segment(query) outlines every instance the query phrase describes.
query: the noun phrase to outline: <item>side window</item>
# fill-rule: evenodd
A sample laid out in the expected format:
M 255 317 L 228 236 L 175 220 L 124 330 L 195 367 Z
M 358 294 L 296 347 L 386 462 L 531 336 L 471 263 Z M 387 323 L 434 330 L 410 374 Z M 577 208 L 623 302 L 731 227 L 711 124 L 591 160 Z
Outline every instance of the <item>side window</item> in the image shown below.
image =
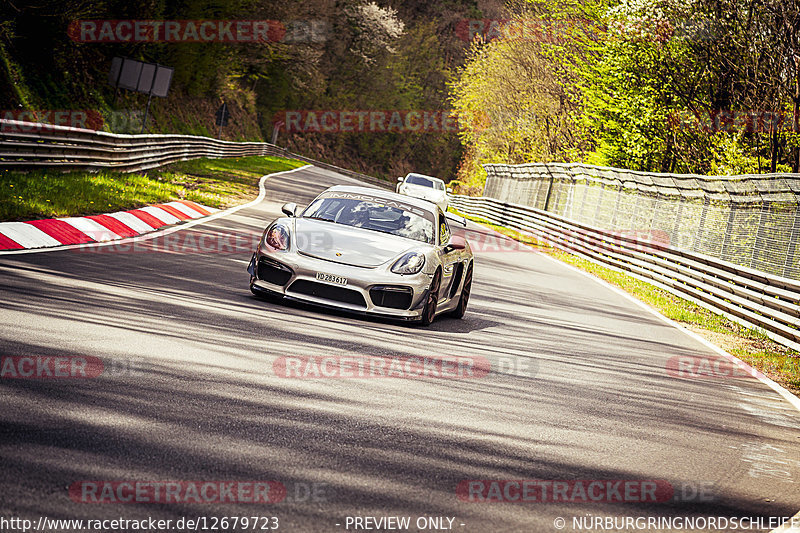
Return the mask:
M 450 240 L 451 232 L 445 217 L 440 210 L 438 215 L 439 219 L 439 244 L 444 245 Z

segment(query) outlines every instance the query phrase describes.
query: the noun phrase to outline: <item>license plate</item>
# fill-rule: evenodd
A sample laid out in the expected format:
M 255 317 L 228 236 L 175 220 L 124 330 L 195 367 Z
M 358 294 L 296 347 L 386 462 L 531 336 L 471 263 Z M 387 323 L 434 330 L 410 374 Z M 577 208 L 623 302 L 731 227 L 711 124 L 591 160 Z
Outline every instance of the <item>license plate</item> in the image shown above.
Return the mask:
M 316 279 L 322 281 L 336 284 L 346 286 L 348 282 L 347 278 L 343 277 L 320 272 L 316 273 Z

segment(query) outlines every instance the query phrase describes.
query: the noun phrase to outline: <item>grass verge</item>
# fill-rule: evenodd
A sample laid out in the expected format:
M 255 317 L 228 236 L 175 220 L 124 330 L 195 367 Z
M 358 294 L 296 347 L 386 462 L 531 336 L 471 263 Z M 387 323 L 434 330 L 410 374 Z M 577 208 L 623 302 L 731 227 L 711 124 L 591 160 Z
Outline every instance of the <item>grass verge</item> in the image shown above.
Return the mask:
M 202 159 L 180 162 L 147 171 L 128 173 L 101 171 L 96 173 L 82 172 L 63 173 L 55 170 L 46 170 L 27 172 L 5 171 L 0 178 L 0 221 L 20 221 L 59 217 L 80 216 L 132 209 L 152 204 L 184 199 L 217 208 L 226 208 L 256 197 L 258 193 L 258 180 L 265 174 L 296 168 L 305 164 L 300 161 L 276 157 L 251 156 L 242 158 Z
M 536 247 L 555 258 L 596 276 L 627 292 L 655 309 L 665 316 L 675 321 L 737 357 L 796 395 L 800 397 L 800 354 L 774 341 L 758 330 L 745 327 L 694 303 L 638 279 L 552 247 L 537 240 L 534 236 L 491 223 L 485 219 L 467 216 L 451 208 L 456 213 L 519 241 Z

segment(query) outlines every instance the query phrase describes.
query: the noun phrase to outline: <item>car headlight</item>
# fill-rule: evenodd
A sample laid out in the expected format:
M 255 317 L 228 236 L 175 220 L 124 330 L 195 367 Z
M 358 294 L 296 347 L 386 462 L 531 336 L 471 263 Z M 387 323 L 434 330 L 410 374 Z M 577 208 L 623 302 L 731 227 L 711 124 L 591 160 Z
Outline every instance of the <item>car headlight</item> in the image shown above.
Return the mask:
M 284 251 L 288 249 L 290 240 L 288 228 L 281 224 L 277 224 L 269 228 L 266 233 L 264 241 L 267 246 L 273 249 Z
M 404 255 L 395 262 L 391 269 L 393 273 L 404 275 L 409 274 L 415 274 L 421 271 L 425 264 L 425 258 L 424 254 L 417 252 L 409 252 Z

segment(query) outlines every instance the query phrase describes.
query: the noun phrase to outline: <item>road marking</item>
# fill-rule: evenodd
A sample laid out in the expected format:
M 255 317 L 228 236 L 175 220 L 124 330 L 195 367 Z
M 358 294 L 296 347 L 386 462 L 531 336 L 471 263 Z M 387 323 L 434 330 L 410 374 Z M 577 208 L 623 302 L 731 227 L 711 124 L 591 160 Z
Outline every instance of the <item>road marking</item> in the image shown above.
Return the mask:
M 220 211 L 217 209 L 200 205 L 194 202 L 189 201 L 185 200 L 179 200 L 171 203 L 179 203 L 184 205 L 200 213 L 201 215 L 206 216 L 214 213 Z
M 760 381 L 778 393 L 800 412 L 800 399 L 787 390 L 758 371 L 743 361 L 678 323 L 662 314 L 655 309 L 621 289 L 595 276 L 569 264 L 560 261 L 544 253 L 540 254 L 549 260 L 578 273 L 600 284 L 644 309 L 664 322 L 691 337 L 713 351 L 745 369 L 753 375 Z
M 0 232 L 7 236 L 7 237 L 25 248 L 32 248 L 60 246 L 60 242 L 35 226 L 22 222 L 4 222 L 0 224 Z M 23 253 L 18 251 L 15 253 Z
M 171 207 L 178 211 L 193 219 L 198 218 L 205 215 L 201 212 L 191 207 L 180 202 L 174 201 L 163 205 Z
M 734 449 L 743 449 L 743 461 L 751 464 L 748 473 L 751 477 L 758 478 L 768 477 L 788 483 L 795 483 L 791 472 L 782 468 L 788 465 L 795 468 L 800 467 L 800 461 L 786 457 L 787 452 L 783 449 L 766 443 L 751 442 L 747 442 L 738 447 L 730 446 Z M 777 454 L 783 454 L 778 457 Z
M 800 412 L 800 399 L 778 384 L 731 354 L 702 337 L 662 314 L 658 311 L 625 291 L 609 283 L 574 266 L 558 260 L 544 253 L 540 254 L 549 260 L 584 276 L 607 288 L 630 301 L 658 318 L 667 324 L 681 331 L 716 353 L 745 368 L 750 370 L 757 379 L 775 391 Z M 800 524 L 800 511 L 795 517 L 779 528 L 774 529 L 769 533 L 794 533 L 799 530 L 797 526 L 792 527 L 792 524 Z
M 74 227 L 76 229 L 91 237 L 93 240 L 97 241 L 120 238 L 121 236 L 113 232 L 108 228 L 91 219 L 80 217 L 70 217 L 68 218 L 59 219 Z
M 83 218 L 92 220 L 116 234 L 121 238 L 135 236 L 139 233 L 119 220 L 107 215 L 92 215 Z
M 166 213 L 171 215 L 182 221 L 189 219 L 195 218 L 197 217 L 191 214 L 187 214 L 183 211 L 179 210 L 172 206 L 167 204 L 156 204 L 158 205 L 150 206 L 162 210 Z
M 145 212 L 168 225 L 173 224 L 180 222 L 179 218 L 169 213 L 165 210 L 155 206 L 148 206 L 139 209 Z
M 772 531 L 771 533 L 800 533 L 800 512 L 793 517 L 784 523 L 784 525 Z
M 168 225 L 160 219 L 141 209 L 136 209 L 128 212 L 150 226 L 155 229 L 160 228 L 163 226 Z
M 9 238 L 9 237 L 0 232 L 0 249 L 19 249 L 24 248 L 23 246 Z
M 24 222 L 41 230 L 58 241 L 62 244 L 77 244 L 89 242 L 93 242 L 93 238 L 78 230 L 69 224 L 59 219 L 44 219 Z
M 151 226 L 139 218 L 129 212 L 115 212 L 108 215 L 129 227 L 139 233 L 144 233 L 151 232 L 156 228 Z

